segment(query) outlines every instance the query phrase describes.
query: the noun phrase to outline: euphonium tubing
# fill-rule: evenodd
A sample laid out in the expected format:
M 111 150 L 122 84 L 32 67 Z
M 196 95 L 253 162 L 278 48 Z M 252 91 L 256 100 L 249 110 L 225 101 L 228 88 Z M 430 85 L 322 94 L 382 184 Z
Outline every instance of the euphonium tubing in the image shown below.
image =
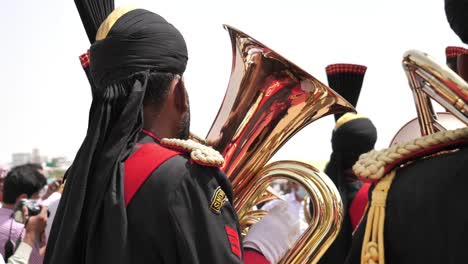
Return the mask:
M 447 66 L 436 63 L 434 59 L 425 53 L 415 50 L 405 52 L 402 64 L 413 92 L 421 133 L 422 137 L 446 129 L 442 123 L 438 119 L 437 113 L 433 110 L 431 98 L 440 104 L 465 125 L 468 125 L 468 84 L 458 75 Z
M 248 190 L 245 196 L 241 197 L 237 202 L 239 216 L 252 215 L 250 210 L 254 205 L 254 200 L 248 197 L 256 197 L 262 194 L 267 186 L 273 181 L 277 179 L 285 179 L 295 181 L 304 187 L 309 195 L 313 210 L 309 228 L 304 232 L 295 245 L 282 259 L 280 263 L 316 263 L 319 259 L 326 251 L 337 235 L 340 229 L 343 217 L 343 213 L 342 203 L 339 192 L 329 177 L 312 166 L 308 164 L 296 161 L 279 161 L 266 165 L 259 173 L 257 179 Z
M 316 262 L 336 237 L 342 217 L 342 207 L 340 197 L 333 183 L 311 166 L 297 162 L 273 163 L 264 168 L 265 165 L 279 148 L 295 134 L 310 123 L 326 115 L 344 112 L 355 111 L 353 106 L 331 89 L 303 70 L 261 43 L 244 33 L 229 26 L 224 26 L 230 35 L 233 55 L 231 78 L 222 104 L 215 120 L 206 138 L 206 143 L 223 154 L 225 161 L 223 169 L 231 181 L 234 192 L 234 206 L 238 212 L 241 223 L 252 224 L 260 213 L 249 213 L 253 205 L 258 201 L 271 181 L 277 178 L 288 178 L 302 183 L 314 202 L 314 213 L 311 225 L 293 248 L 285 256 L 282 263 L 307 263 Z M 245 216 L 250 219 L 244 221 Z

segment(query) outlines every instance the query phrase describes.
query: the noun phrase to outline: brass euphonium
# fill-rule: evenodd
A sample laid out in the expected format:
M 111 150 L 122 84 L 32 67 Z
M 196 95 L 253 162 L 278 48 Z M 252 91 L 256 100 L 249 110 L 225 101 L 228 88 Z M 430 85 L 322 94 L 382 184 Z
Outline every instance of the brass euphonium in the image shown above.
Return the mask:
M 434 133 L 442 130 L 459 128 L 468 125 L 468 105 L 464 102 L 468 102 L 468 84 L 457 74 L 451 70 L 448 66 L 440 65 L 431 57 L 425 53 L 414 50 L 405 52 L 402 64 L 408 79 L 413 95 L 417 112 L 417 120 L 410 121 L 402 128 L 399 131 L 392 140 L 392 144 L 409 141 L 409 140 Z M 450 113 L 436 113 L 432 105 L 431 99 L 443 106 Z
M 309 194 L 314 208 L 313 218 L 309 228 L 283 259 L 281 263 L 315 263 L 332 243 L 339 231 L 342 219 L 342 203 L 337 189 L 329 178 L 310 165 L 295 161 L 280 161 L 264 166 L 282 145 L 297 132 L 312 122 L 326 115 L 342 112 L 354 111 L 353 107 L 340 96 L 309 74 L 253 38 L 240 31 L 229 26 L 225 26 L 231 37 L 233 57 L 231 76 L 226 94 L 219 112 L 208 133 L 205 142 L 223 154 L 225 161 L 223 169 L 231 180 L 235 196 L 234 205 L 244 228 L 266 212 L 251 212 L 252 207 L 264 198 L 267 186 L 275 179 L 284 178 L 296 181 L 303 185 Z

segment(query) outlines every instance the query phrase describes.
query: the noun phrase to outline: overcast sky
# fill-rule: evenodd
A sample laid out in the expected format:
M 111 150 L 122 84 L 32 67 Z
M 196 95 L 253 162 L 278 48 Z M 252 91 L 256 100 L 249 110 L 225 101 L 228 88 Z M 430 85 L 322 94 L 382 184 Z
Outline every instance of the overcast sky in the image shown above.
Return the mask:
M 249 34 L 326 83 L 325 66 L 332 63 L 354 63 L 368 66 L 358 106 L 359 112 L 370 117 L 376 125 L 379 133 L 378 148 L 386 147 L 397 130 L 416 114 L 411 95 L 401 64 L 402 55 L 406 50 L 416 49 L 429 53 L 441 63 L 445 62 L 444 50 L 447 45 L 463 45 L 447 25 L 442 0 L 396 0 L 390 1 L 350 0 L 228 1 L 174 1 L 116 1 L 118 6 L 127 3 L 149 9 L 163 16 L 180 30 L 186 39 L 189 51 L 189 63 L 185 78 L 191 101 L 192 113 L 192 131 L 199 135 L 205 136 L 220 106 L 228 82 L 231 68 L 231 50 L 229 37 L 221 24 L 229 24 Z M 69 158 L 73 158 L 85 135 L 91 96 L 86 77 L 77 57 L 88 49 L 89 43 L 72 0 L 15 0 L 3 1 L 0 9 L 1 53 L 0 75 L 2 80 L 0 111 L 0 163 L 10 162 L 12 152 L 29 152 L 35 146 L 48 156 L 65 155 Z M 316 122 L 299 133 L 282 148 L 274 159 L 327 159 L 330 152 L 330 136 L 334 119 L 330 116 Z

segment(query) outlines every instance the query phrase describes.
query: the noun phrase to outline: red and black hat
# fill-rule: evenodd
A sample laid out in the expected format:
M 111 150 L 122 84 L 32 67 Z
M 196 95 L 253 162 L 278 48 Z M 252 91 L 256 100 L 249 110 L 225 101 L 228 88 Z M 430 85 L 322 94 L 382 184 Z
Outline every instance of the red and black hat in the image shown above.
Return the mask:
M 329 87 L 338 93 L 355 107 L 356 107 L 362 86 L 365 73 L 366 73 L 367 67 L 363 65 L 351 64 L 340 63 L 338 64 L 331 64 L 326 67 L 326 71 Z M 339 117 L 343 114 L 335 114 L 335 122 Z

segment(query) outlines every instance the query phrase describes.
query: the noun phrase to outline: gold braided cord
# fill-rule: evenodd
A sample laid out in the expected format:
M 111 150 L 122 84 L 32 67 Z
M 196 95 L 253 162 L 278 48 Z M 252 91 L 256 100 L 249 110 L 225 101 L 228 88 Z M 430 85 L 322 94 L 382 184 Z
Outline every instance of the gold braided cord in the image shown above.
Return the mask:
M 413 153 L 439 145 L 462 140 L 468 139 L 468 127 L 458 129 L 438 132 L 431 135 L 415 139 L 408 142 L 395 145 L 387 149 L 379 151 L 372 151 L 362 155 L 353 167 L 353 170 L 357 176 L 375 180 L 379 180 L 372 193 L 372 200 L 368 212 L 361 254 L 361 264 L 385 264 L 384 234 L 385 214 L 386 203 L 389 189 L 396 174 L 396 169 L 393 169 L 389 174 L 384 175 L 386 167 L 394 163 L 412 155 Z
M 361 254 L 361 264 L 385 264 L 384 234 L 385 212 L 386 202 L 389 190 L 396 174 L 395 169 L 378 182 L 372 193 L 372 199 L 368 214 Z
M 375 180 L 381 179 L 384 175 L 386 167 L 391 164 L 411 154 L 424 149 L 430 148 L 433 146 L 465 139 L 468 139 L 468 127 L 452 130 L 442 131 L 404 143 L 397 144 L 387 149 L 379 151 L 373 150 L 367 153 L 361 155 L 359 159 L 353 167 L 353 170 L 356 175 L 360 177 Z

